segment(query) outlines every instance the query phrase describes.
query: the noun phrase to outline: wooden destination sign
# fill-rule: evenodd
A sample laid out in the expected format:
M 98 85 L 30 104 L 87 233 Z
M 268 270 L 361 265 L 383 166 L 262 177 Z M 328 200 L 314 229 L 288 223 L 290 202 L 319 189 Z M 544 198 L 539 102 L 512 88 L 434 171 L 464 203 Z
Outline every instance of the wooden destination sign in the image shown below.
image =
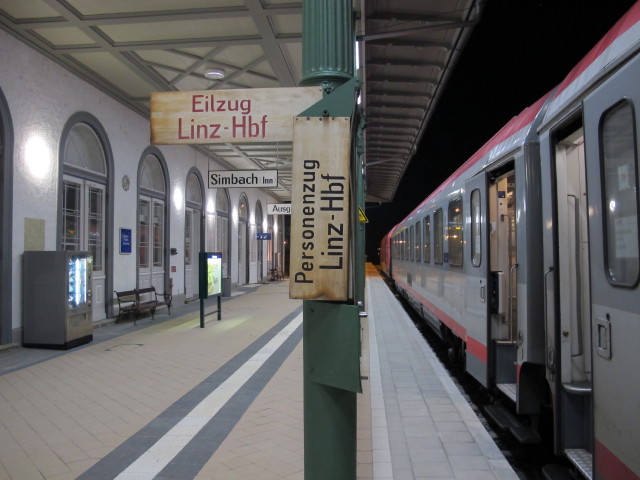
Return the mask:
M 349 232 L 350 146 L 350 117 L 296 117 L 294 123 L 292 201 L 290 251 L 290 298 L 336 301 L 348 300 Z
M 293 118 L 310 106 L 322 99 L 322 87 L 302 87 L 222 90 L 159 92 L 151 93 L 151 143 L 156 145 L 167 144 L 204 144 L 291 141 Z

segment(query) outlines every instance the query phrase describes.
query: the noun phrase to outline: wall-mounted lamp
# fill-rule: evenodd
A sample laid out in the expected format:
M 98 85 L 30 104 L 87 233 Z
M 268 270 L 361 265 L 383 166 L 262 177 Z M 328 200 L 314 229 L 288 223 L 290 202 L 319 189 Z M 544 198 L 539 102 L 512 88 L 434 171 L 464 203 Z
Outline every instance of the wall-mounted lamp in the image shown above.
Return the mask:
M 219 80 L 224 78 L 225 76 L 225 72 L 223 69 L 217 68 L 206 68 L 204 72 L 204 76 L 208 79 L 215 80 Z

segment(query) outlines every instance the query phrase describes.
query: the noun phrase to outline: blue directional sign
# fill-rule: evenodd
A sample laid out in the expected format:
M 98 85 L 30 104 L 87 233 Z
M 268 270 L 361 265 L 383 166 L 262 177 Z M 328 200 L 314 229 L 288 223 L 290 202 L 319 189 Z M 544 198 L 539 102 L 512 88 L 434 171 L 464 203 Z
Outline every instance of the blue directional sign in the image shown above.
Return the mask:
M 132 253 L 132 229 L 120 228 L 120 254 L 128 254 Z
M 271 233 L 259 232 L 257 234 L 257 240 L 270 240 L 272 239 L 272 235 Z

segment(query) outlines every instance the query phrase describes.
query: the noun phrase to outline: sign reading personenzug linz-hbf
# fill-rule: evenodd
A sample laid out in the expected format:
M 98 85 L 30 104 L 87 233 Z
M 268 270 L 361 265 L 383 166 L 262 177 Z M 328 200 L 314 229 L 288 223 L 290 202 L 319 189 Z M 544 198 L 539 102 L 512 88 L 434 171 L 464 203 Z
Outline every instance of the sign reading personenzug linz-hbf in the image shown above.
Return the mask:
M 291 87 L 289 88 L 270 88 L 252 89 L 158 92 L 151 93 L 151 144 L 201 144 L 291 141 L 293 117 L 318 101 L 322 98 L 322 87 Z
M 232 170 L 230 171 L 209 171 L 208 178 L 208 188 L 215 188 L 242 187 L 247 188 L 275 188 L 278 184 L 278 170 Z
M 292 202 L 290 250 L 290 298 L 337 301 L 348 300 L 349 232 L 350 139 L 350 117 L 296 117 L 294 122 Z

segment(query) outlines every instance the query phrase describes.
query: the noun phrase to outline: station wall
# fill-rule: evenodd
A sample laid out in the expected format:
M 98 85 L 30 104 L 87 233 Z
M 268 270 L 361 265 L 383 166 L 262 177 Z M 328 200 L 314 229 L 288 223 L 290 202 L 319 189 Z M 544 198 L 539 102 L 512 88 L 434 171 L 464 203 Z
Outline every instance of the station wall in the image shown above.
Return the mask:
M 2 197 L 12 205 L 4 205 L 2 259 L 3 278 L 10 278 L 11 286 L 3 285 L 3 296 L 9 291 L 10 303 L 0 306 L 1 321 L 0 344 L 21 342 L 21 258 L 25 249 L 60 250 L 62 181 L 61 146 L 66 124 L 74 117 L 94 119 L 106 138 L 108 175 L 106 225 L 110 231 L 105 232 L 107 274 L 106 317 L 114 315 L 113 290 L 126 290 L 136 287 L 139 276 L 137 242 L 139 207 L 138 175 L 141 163 L 148 152 L 156 152 L 166 166 L 167 189 L 165 203 L 167 233 L 163 251 L 167 262 L 166 284 L 171 284 L 175 301 L 185 301 L 185 196 L 188 174 L 195 169 L 204 181 L 201 215 L 215 215 L 216 189 L 207 189 L 206 182 L 208 169 L 221 168 L 215 162 L 188 146 L 150 146 L 149 121 L 125 106 L 6 33 L 0 31 L 0 98 L 4 98 L 0 129 L 3 167 L 1 181 Z M 278 202 L 263 189 L 228 189 L 230 234 L 227 242 L 230 248 L 228 274 L 233 284 L 254 282 L 266 277 L 268 269 L 278 266 L 267 263 L 266 245 L 261 267 L 254 263 L 248 275 L 238 275 L 237 209 L 242 194 L 246 197 L 248 209 L 248 223 L 254 221 L 256 205 L 261 205 L 263 214 L 262 231 L 269 231 L 275 221 L 283 233 L 282 217 L 267 217 L 266 204 Z M 120 232 L 121 227 L 132 231 L 132 254 L 120 254 Z M 205 245 L 216 244 L 212 239 L 205 239 Z M 178 254 L 169 255 L 170 248 L 175 248 Z

